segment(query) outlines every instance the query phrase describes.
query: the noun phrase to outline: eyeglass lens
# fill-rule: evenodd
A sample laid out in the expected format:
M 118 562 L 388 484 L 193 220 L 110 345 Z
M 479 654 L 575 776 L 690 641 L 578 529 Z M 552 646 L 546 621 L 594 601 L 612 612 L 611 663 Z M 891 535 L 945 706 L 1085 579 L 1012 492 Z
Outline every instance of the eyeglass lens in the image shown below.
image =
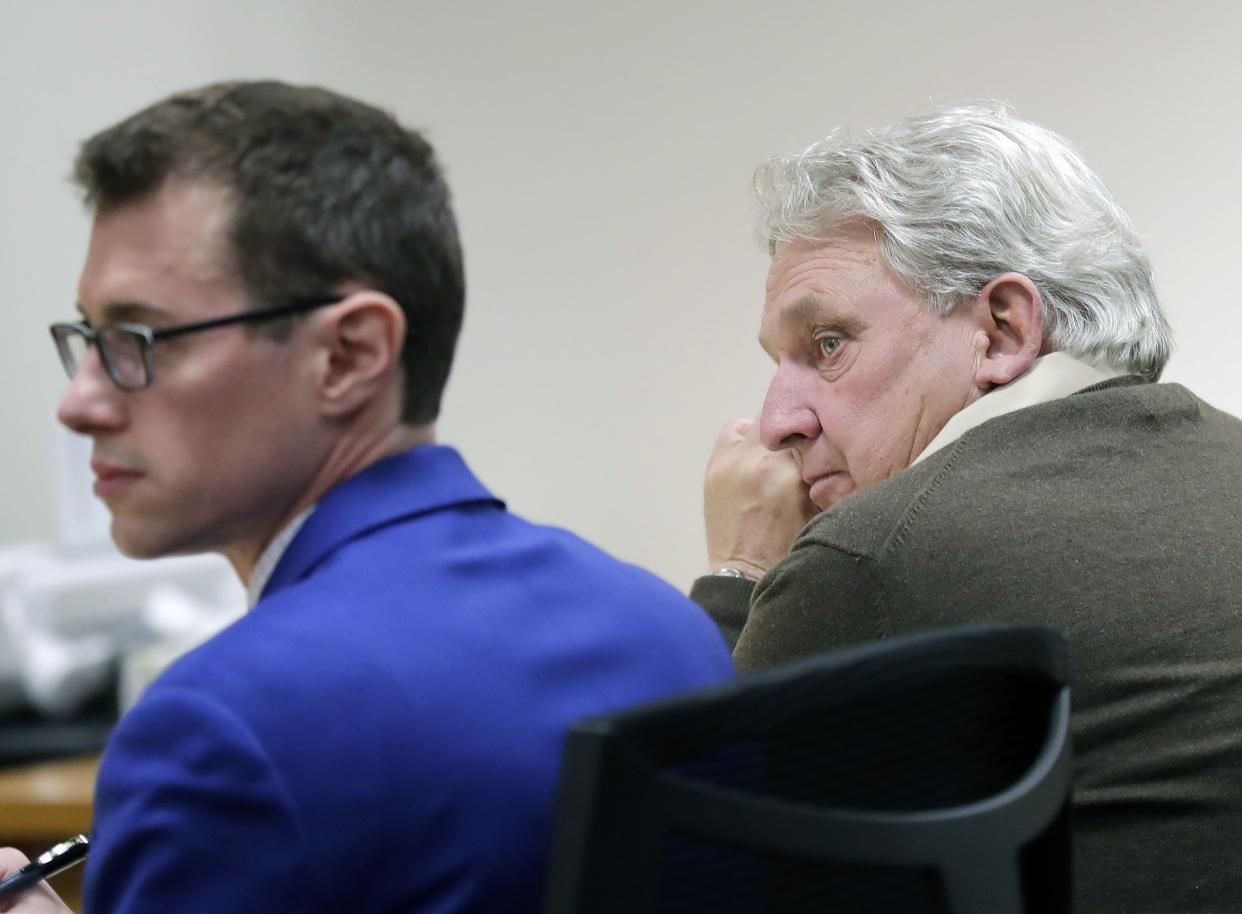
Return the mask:
M 120 327 L 112 326 L 97 331 L 96 344 L 101 350 L 100 354 L 109 375 L 121 388 L 133 390 L 140 389 L 148 385 L 145 352 L 147 342 L 142 334 Z M 86 335 L 76 328 L 61 328 L 56 336 L 61 359 L 71 380 L 87 356 L 90 344 Z

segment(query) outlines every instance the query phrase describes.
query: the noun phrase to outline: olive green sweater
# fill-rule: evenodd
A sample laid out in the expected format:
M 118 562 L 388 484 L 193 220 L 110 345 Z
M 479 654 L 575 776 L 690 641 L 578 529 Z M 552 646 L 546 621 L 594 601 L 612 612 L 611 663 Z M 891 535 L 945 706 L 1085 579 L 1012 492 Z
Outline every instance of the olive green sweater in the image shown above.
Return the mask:
M 1171 914 L 1242 911 L 1242 421 L 1208 406 L 1181 386 L 1122 378 L 987 421 L 925 460 L 882 483 L 856 493 L 814 519 L 799 536 L 789 556 L 752 588 L 738 579 L 711 577 L 697 581 L 691 595 L 712 614 L 732 645 L 739 670 L 762 668 L 831 648 L 897 633 L 968 622 L 1042 620 L 1069 634 L 1073 659 L 1075 911 Z

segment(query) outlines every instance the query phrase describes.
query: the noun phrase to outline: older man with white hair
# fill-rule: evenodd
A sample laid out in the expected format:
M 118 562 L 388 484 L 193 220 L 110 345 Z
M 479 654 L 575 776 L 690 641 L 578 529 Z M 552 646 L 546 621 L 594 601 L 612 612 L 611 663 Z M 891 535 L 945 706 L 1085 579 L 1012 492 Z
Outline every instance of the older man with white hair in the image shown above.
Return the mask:
M 857 137 L 838 131 L 799 154 L 776 158 L 758 172 L 762 238 L 772 256 L 759 337 L 776 368 L 759 419 L 732 422 L 721 434 L 707 471 L 705 505 L 711 573 L 696 582 L 692 595 L 711 612 L 732 644 L 739 669 L 756 669 L 852 642 L 964 621 L 1044 621 L 1068 631 L 1075 660 L 1075 907 L 1088 912 L 1235 911 L 1242 895 L 1242 562 L 1242 422 L 1210 406 L 1180 385 L 1156 383 L 1172 348 L 1170 334 L 1137 233 L 1102 183 L 1063 138 L 989 103 L 934 110 Z

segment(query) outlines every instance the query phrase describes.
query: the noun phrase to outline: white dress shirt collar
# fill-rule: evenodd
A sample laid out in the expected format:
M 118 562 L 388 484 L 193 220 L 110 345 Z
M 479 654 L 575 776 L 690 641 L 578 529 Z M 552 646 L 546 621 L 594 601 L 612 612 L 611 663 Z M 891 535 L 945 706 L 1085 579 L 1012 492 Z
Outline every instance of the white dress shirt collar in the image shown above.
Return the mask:
M 253 609 L 259 600 L 266 585 L 284 553 L 315 508 L 313 504 L 295 517 L 277 534 L 264 550 L 254 568 L 247 586 L 247 607 Z
M 1064 397 L 1096 384 L 1129 373 L 1094 366 L 1063 353 L 1054 352 L 1035 360 L 1031 367 L 1014 381 L 992 390 L 951 417 L 945 425 L 913 462 L 918 462 L 958 439 L 968 431 L 993 418 L 1021 409 Z

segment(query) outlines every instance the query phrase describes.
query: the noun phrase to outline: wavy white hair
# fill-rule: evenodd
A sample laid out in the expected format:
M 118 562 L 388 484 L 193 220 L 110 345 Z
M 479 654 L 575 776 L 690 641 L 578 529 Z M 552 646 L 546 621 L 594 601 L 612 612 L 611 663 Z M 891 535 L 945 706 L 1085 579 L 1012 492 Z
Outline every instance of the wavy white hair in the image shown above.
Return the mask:
M 755 184 L 763 211 L 758 231 L 767 248 L 792 240 L 828 241 L 843 224 L 860 218 L 875 224 L 880 251 L 888 265 L 926 298 L 933 311 L 946 314 L 961 302 L 974 298 L 992 278 L 1009 271 L 1025 274 L 1039 288 L 1045 307 L 1045 336 L 1053 348 L 1097 364 L 1157 379 L 1172 350 L 1172 333 L 1156 296 L 1150 263 L 1129 220 L 1104 185 L 1066 140 L 1045 128 L 1014 117 L 1002 102 L 933 109 L 855 138 L 841 129 L 799 153 L 773 158 L 756 172 Z

